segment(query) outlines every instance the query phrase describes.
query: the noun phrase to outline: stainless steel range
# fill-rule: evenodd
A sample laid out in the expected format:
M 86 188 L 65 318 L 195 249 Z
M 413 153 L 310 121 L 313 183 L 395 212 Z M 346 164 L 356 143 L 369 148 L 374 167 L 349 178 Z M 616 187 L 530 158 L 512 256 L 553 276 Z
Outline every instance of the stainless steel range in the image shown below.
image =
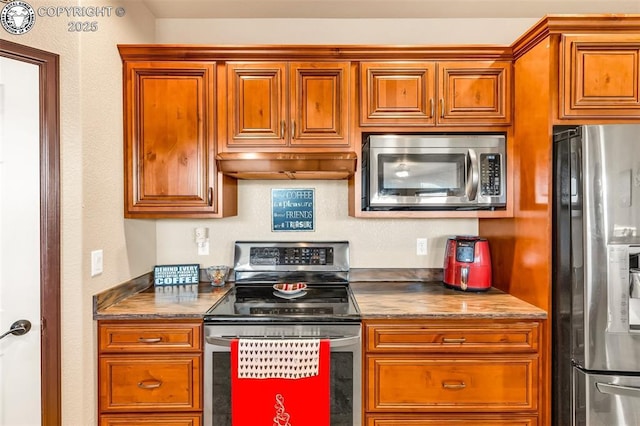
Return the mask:
M 344 241 L 294 242 L 272 242 L 240 241 L 235 244 L 234 269 L 235 285 L 224 298 L 214 305 L 205 316 L 205 401 L 204 424 L 208 426 L 231 426 L 231 391 L 230 344 L 233 339 L 302 338 L 329 339 L 331 348 L 330 380 L 331 426 L 352 426 L 361 424 L 361 334 L 360 313 L 349 285 L 349 243 Z M 294 284 L 303 283 L 291 292 L 285 293 L 274 288 L 278 284 Z

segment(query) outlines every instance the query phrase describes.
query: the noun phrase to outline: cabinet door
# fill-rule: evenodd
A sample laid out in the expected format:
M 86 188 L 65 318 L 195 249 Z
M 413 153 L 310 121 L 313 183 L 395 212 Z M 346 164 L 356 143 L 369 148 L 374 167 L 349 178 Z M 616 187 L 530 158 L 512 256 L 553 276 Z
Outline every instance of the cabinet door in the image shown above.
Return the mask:
M 151 352 L 151 353 L 186 351 L 200 352 L 202 347 L 202 323 L 175 320 L 171 321 L 162 321 L 156 320 L 143 322 L 114 320 L 115 321 L 100 321 L 98 325 L 99 341 L 99 349 L 101 353 Z
M 562 39 L 562 54 L 563 58 L 561 80 L 561 117 L 566 118 L 578 117 L 587 118 L 640 118 L 640 35 L 635 34 L 609 35 L 565 35 Z
M 178 214 L 191 214 L 214 213 L 218 210 L 215 183 L 215 122 L 214 63 L 164 62 L 126 62 L 124 66 L 125 88 L 124 98 L 125 140 L 125 217 L 163 217 Z
M 291 114 L 289 130 L 292 145 L 337 146 L 348 146 L 349 100 L 349 78 L 350 64 L 346 62 L 330 62 L 326 63 L 291 63 L 290 68 L 290 86 L 289 90 Z
M 435 124 L 434 116 L 435 108 L 435 71 L 436 67 L 434 62 L 361 62 L 360 67 L 360 126 L 426 126 Z
M 228 62 L 227 67 L 228 137 L 227 146 L 285 146 L 288 142 L 288 122 L 286 106 L 286 64 L 275 62 Z
M 131 415 L 133 414 L 123 415 L 119 414 L 111 415 L 101 415 L 99 425 L 102 426 L 198 426 L 202 425 L 202 414 L 161 414 L 143 413 L 145 414 Z
M 99 403 L 101 412 L 128 412 L 197 411 L 201 409 L 201 355 L 164 354 L 148 355 L 109 355 L 101 356 L 99 360 L 99 378 L 100 396 Z
M 389 412 L 446 412 L 469 411 L 483 412 L 498 411 L 532 411 L 537 409 L 538 393 L 538 356 L 459 356 L 455 358 L 433 358 L 417 355 L 371 356 L 367 355 L 366 360 L 368 374 L 366 387 L 367 391 L 366 407 L 367 411 Z
M 442 62 L 438 64 L 438 93 L 440 98 L 438 102 L 437 123 L 444 125 L 476 125 L 480 126 L 505 125 L 511 123 L 511 63 L 498 61 L 490 62 L 472 61 L 474 62 Z
M 416 416 L 399 414 L 393 415 L 384 415 L 378 414 L 366 416 L 366 426 L 465 426 L 469 425 L 474 426 L 538 426 L 538 419 L 534 416 L 520 416 L 504 414 L 493 414 L 489 415 L 477 414 L 469 414 L 465 414 L 429 415 Z

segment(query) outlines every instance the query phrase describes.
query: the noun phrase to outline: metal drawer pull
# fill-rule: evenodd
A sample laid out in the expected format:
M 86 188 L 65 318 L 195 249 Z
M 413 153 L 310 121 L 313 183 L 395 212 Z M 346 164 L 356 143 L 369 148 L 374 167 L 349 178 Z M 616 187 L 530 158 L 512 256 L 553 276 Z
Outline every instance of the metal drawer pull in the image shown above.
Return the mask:
M 162 337 L 150 338 L 143 338 L 141 337 L 137 340 L 141 343 L 158 343 L 162 341 Z
M 148 380 L 144 381 L 138 382 L 137 386 L 142 389 L 155 389 L 159 388 L 162 384 L 162 382 L 157 380 Z
M 443 338 L 442 341 L 444 343 L 464 343 L 466 342 L 466 338 Z
M 463 382 L 442 382 L 442 387 L 446 389 L 464 389 L 466 386 L 467 385 Z

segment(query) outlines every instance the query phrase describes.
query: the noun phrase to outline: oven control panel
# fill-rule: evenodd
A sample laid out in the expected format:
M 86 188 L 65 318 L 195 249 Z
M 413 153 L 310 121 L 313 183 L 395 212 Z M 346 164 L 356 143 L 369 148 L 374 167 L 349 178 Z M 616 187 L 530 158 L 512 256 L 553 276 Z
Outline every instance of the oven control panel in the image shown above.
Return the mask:
M 250 265 L 332 265 L 334 260 L 334 252 L 332 247 L 250 247 Z

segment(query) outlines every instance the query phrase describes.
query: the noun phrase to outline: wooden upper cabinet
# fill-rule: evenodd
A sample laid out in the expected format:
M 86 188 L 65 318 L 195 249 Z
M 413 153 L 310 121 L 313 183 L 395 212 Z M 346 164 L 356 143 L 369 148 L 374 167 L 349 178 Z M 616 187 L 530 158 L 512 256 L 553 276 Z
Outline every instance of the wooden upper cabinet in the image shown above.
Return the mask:
M 438 68 L 439 111 L 437 120 L 439 124 L 452 125 L 466 125 L 470 124 L 483 125 L 503 125 L 511 123 L 511 62 L 440 62 Z
M 215 158 L 215 64 L 200 62 L 133 62 L 125 61 L 124 66 L 125 176 L 125 217 L 188 217 L 192 216 L 215 217 L 219 208 L 218 193 L 220 189 L 216 181 Z
M 349 115 L 349 80 L 350 64 L 346 62 L 293 63 L 277 62 L 228 62 L 227 67 L 227 106 L 228 122 L 227 139 L 222 148 L 250 148 L 333 147 L 349 146 L 348 131 Z
M 362 126 L 429 126 L 444 125 L 485 126 L 506 125 L 511 122 L 511 63 L 506 61 L 463 61 L 456 62 L 362 62 L 360 70 L 361 87 L 360 122 Z
M 435 125 L 435 62 L 361 62 L 360 67 L 361 94 L 360 121 L 362 126 L 394 125 L 413 126 Z
M 562 35 L 562 58 L 560 84 L 560 118 L 580 117 L 585 118 L 640 118 L 640 34 L 598 34 L 596 35 Z

